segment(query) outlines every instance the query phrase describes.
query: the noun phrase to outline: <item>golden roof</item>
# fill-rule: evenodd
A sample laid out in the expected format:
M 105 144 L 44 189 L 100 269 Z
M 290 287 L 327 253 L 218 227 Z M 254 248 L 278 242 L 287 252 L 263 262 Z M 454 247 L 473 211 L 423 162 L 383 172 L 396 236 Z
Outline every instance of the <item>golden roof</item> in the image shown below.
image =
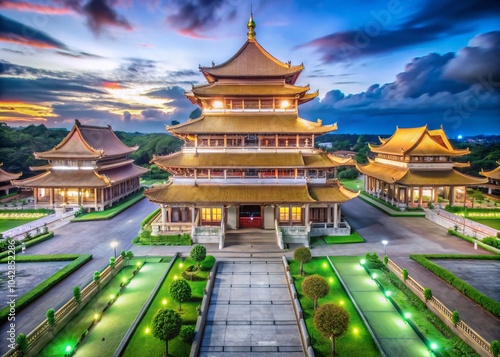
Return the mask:
M 362 173 L 388 183 L 396 183 L 407 186 L 455 186 L 474 185 L 486 183 L 487 179 L 478 178 L 463 174 L 453 169 L 443 170 L 412 170 L 405 168 L 399 168 L 394 166 L 382 164 L 371 161 L 365 165 L 356 165 L 357 169 Z
M 358 193 L 346 189 L 337 182 L 330 182 L 325 185 L 286 185 L 203 185 L 191 186 L 170 184 L 150 189 L 145 192 L 145 196 L 153 202 L 175 205 L 184 204 L 206 205 L 227 204 L 292 204 L 319 203 L 340 203 L 345 202 L 357 196 Z
M 129 179 L 140 176 L 149 171 L 149 169 L 138 166 L 134 164 L 130 164 L 128 165 L 105 170 L 99 170 L 99 174 L 106 177 L 113 184 L 128 180 Z
M 328 154 L 329 159 L 336 165 L 334 166 L 356 166 L 356 161 L 351 157 L 342 157 L 336 156 L 332 154 Z
M 224 115 L 209 115 L 205 114 L 198 118 L 173 126 L 167 128 L 168 131 L 174 134 L 233 134 L 241 133 L 245 134 L 250 133 L 291 134 L 322 134 L 337 130 L 337 124 L 323 126 L 320 122 L 312 122 L 298 117 L 297 114 L 264 114 L 260 113 L 258 114 L 235 114 L 230 116 Z
M 481 170 L 480 174 L 488 178 L 496 180 L 500 180 L 500 166 L 498 166 L 498 167 L 490 171 L 487 171 Z M 500 165 L 500 160 L 496 162 L 498 163 L 496 164 Z
M 23 174 L 21 173 L 10 173 L 0 168 L 0 182 L 4 182 L 14 180 L 18 178 Z M 0 166 L 4 165 L 2 164 L 4 163 L 0 163 Z
M 412 155 L 413 156 L 460 156 L 468 154 L 470 150 L 457 150 L 453 148 L 442 129 L 434 130 L 428 130 L 426 126 L 415 128 L 397 128 L 394 134 L 389 139 L 381 139 L 381 145 L 376 146 L 368 144 L 371 151 L 375 153 L 402 156 Z
M 285 63 L 280 61 L 267 52 L 254 38 L 249 38 L 236 54 L 224 63 L 210 67 L 200 67 L 200 71 L 204 74 L 209 83 L 213 83 L 219 78 L 233 78 L 237 77 L 246 78 L 290 78 L 287 82 L 293 84 L 296 80 L 304 68 L 303 64 L 294 66 L 289 63 Z
M 178 152 L 170 155 L 154 157 L 151 162 L 164 169 L 173 168 L 232 168 L 236 167 L 243 168 L 251 167 L 260 168 L 328 168 L 335 166 L 325 153 L 306 154 L 298 152 L 288 153 L 265 153 L 261 152 L 251 153 L 197 153 L 199 154 Z
M 34 153 L 35 157 L 39 159 L 73 158 L 84 159 L 96 159 L 104 157 L 124 155 L 136 151 L 139 147 L 128 147 L 117 137 L 110 126 L 106 127 L 91 126 L 81 125 L 77 119 L 74 125 L 68 135 L 64 138 L 62 142 L 52 149 L 44 152 Z
M 221 84 L 218 82 L 210 84 L 192 87 L 192 93 L 197 96 L 244 96 L 287 96 L 303 94 L 309 90 L 310 86 L 304 86 L 304 87 L 285 84 Z

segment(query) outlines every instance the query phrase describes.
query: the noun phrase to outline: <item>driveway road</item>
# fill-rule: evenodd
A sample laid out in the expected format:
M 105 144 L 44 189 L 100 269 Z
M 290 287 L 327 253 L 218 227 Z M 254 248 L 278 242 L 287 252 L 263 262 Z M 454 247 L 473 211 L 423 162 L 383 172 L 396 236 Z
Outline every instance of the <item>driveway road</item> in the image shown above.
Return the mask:
M 51 308 L 58 309 L 71 298 L 74 286 L 78 285 L 82 287 L 89 283 L 92 279 L 94 271 L 101 270 L 109 263 L 109 258 L 114 256 L 114 252 L 111 246 L 112 241 L 118 242 L 116 250 L 118 255 L 123 250 L 128 250 L 132 245 L 131 240 L 137 236 L 142 219 L 158 207 L 145 198 L 139 202 L 110 220 L 87 222 L 77 222 L 68 224 L 55 230 L 55 237 L 47 241 L 27 249 L 26 254 L 30 255 L 75 253 L 80 254 L 92 254 L 94 258 L 68 277 L 27 307 L 15 314 L 16 333 L 28 333 L 38 325 L 45 317 L 46 311 Z M 0 346 L 0 355 L 8 351 L 7 340 L 3 337 Z M 8 323 L 4 323 L 1 327 L 2 336 L 7 336 L 6 332 L 9 328 Z M 6 292 L 2 291 L 1 298 L 6 300 Z

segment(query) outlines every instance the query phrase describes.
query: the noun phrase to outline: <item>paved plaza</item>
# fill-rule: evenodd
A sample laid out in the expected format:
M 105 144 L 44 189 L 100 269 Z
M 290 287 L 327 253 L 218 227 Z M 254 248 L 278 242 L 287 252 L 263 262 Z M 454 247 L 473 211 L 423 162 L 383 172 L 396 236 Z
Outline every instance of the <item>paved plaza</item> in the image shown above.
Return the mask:
M 299 332 L 286 282 L 283 266 L 281 260 L 261 261 L 225 261 L 219 263 L 213 292 L 211 298 L 205 330 L 200 351 L 200 356 L 244 356 L 258 352 L 268 356 L 304 356 Z

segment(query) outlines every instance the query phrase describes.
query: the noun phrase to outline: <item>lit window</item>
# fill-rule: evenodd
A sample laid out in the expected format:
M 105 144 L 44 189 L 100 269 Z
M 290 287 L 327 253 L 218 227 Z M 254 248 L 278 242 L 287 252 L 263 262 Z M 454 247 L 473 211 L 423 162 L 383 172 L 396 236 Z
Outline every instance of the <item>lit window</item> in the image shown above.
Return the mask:
M 301 207 L 292 207 L 292 221 L 301 221 Z
M 283 100 L 281 103 L 281 108 L 284 109 L 289 107 L 290 105 L 289 101 L 287 100 Z
M 280 219 L 280 221 L 288 221 L 289 219 L 289 207 L 280 207 L 279 213 Z
M 222 218 L 222 209 L 220 208 L 202 208 L 202 220 L 208 222 L 220 222 Z
M 222 109 L 223 107 L 223 103 L 220 101 L 214 101 L 213 104 L 213 108 L 216 109 Z

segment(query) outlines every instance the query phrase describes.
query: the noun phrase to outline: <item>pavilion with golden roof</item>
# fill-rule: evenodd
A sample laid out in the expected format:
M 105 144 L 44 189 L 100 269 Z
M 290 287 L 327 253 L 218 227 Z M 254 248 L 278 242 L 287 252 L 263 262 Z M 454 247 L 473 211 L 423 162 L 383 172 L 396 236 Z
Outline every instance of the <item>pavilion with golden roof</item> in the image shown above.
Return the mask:
M 494 169 L 490 171 L 487 171 L 481 170 L 480 174 L 488 179 L 488 183 L 485 185 L 488 189 L 488 194 L 492 194 L 493 189 L 494 190 L 500 190 L 500 160 L 496 162 L 499 166 Z
M 109 207 L 126 196 L 139 190 L 140 186 L 139 177 L 149 170 L 135 165 L 133 159 L 129 159 L 127 155 L 137 150 L 139 147 L 128 147 L 117 137 L 110 126 L 104 127 L 83 125 L 77 120 L 68 135 L 55 147 L 49 151 L 33 153 L 36 159 L 48 160 L 48 164 L 34 167 L 29 167 L 32 171 L 45 171 L 36 176 L 22 180 L 11 181 L 18 187 L 33 189 L 35 206 L 52 208 L 61 207 L 75 208 L 82 206 L 88 210 L 102 210 Z
M 450 206 L 454 204 L 456 199 L 464 200 L 465 186 L 484 184 L 488 180 L 463 174 L 454 168 L 468 167 L 469 163 L 458 163 L 451 160 L 469 153 L 469 149 L 459 150 L 453 148 L 443 129 L 429 130 L 426 126 L 415 128 L 397 128 L 394 134 L 388 139 L 380 139 L 381 145 L 369 145 L 370 150 L 377 156 L 366 165 L 357 164 L 357 168 L 365 177 L 365 191 L 400 207 L 422 206 L 426 203 L 438 204 L 438 197 L 441 196 L 449 201 Z
M 3 163 L 0 163 L 0 192 L 3 192 L 4 195 L 8 195 L 11 189 L 16 187 L 15 186 L 11 184 L 11 181 L 16 179 L 20 177 L 23 173 L 11 173 L 6 171 L 2 169 Z
M 171 134 L 185 141 L 183 149 L 171 155 L 155 157 L 152 162 L 173 175 L 167 184 L 146 191 L 144 195 L 161 207 L 161 213 L 152 225 L 154 236 L 182 232 L 191 232 L 194 242 L 218 242 L 222 248 L 225 230 L 245 228 L 275 229 L 283 234 L 284 242 L 297 242 L 308 244 L 310 235 L 342 235 L 351 233 L 349 225 L 341 220 L 340 205 L 359 194 L 343 187 L 332 175 L 336 167 L 349 164 L 349 158 L 337 158 L 314 147 L 315 137 L 336 130 L 336 124 L 324 126 L 319 118 L 315 123 L 298 117 L 298 106 L 315 98 L 319 93 L 309 93 L 309 86 L 299 86 L 295 84 L 305 66 L 281 62 L 266 51 L 257 41 L 255 35 L 255 23 L 252 17 L 248 23 L 247 40 L 238 52 L 224 63 L 200 68 L 208 83 L 196 86 L 185 95 L 193 103 L 200 106 L 202 113 L 199 118 L 166 128 Z

